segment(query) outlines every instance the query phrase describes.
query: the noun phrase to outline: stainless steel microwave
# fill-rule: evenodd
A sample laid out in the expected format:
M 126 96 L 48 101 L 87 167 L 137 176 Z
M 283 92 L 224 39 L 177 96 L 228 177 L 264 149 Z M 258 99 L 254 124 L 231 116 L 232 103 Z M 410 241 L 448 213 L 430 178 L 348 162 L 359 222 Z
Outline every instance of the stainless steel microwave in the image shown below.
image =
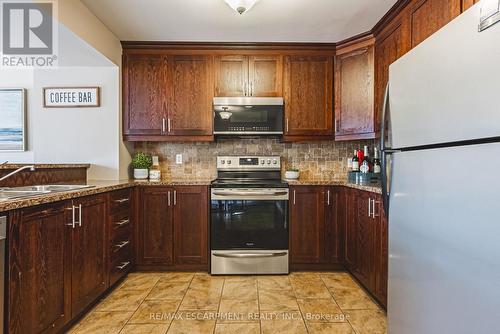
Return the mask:
M 237 136 L 260 135 L 283 135 L 284 109 L 283 97 L 271 97 L 267 98 L 261 97 L 218 97 L 213 99 L 214 113 L 214 135 L 233 135 Z

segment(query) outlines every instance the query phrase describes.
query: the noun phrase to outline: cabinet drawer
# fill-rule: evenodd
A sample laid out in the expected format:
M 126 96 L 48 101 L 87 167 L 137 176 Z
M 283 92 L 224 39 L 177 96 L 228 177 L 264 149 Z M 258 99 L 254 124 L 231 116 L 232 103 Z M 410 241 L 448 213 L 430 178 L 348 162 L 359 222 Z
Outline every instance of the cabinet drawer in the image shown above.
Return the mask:
M 124 230 L 129 230 L 131 227 L 132 223 L 130 215 L 128 211 L 124 211 L 116 214 L 112 215 L 111 214 L 110 223 L 110 229 L 111 239 L 113 239 L 115 235 L 119 233 Z
M 131 199 L 131 189 L 127 188 L 129 189 L 124 189 L 112 192 L 110 196 L 110 209 L 112 214 L 122 211 L 128 211 L 130 207 Z
M 131 252 L 132 246 L 131 248 L 132 241 L 131 237 L 131 233 L 125 233 L 127 231 L 124 231 L 124 233 L 119 233 L 112 241 L 110 247 L 111 261 L 113 261 L 124 254 L 128 252 Z
M 118 257 L 113 261 L 111 263 L 110 273 L 109 277 L 110 283 L 109 281 L 110 287 L 123 277 L 131 270 L 132 266 L 132 259 L 131 252 L 125 252 L 122 256 Z

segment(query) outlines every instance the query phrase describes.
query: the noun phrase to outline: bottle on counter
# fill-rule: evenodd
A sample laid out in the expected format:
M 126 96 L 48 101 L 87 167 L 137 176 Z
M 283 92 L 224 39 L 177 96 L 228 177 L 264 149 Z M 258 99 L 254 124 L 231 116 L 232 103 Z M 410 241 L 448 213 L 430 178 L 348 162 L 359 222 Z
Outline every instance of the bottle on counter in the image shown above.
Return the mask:
M 357 154 L 359 165 L 360 167 L 364 158 L 364 154 L 363 150 L 359 149 L 358 151 L 357 149 Z
M 360 168 L 358 154 L 358 150 L 355 150 L 354 153 L 354 155 L 352 159 L 352 171 L 355 172 L 359 172 Z
M 378 149 L 376 147 L 374 150 L 373 168 L 373 172 L 376 174 L 380 174 L 381 172 L 381 165 L 379 157 Z
M 158 156 L 152 156 L 152 167 L 150 168 L 149 175 L 149 179 L 152 181 L 157 181 L 161 180 L 161 172 L 159 164 L 159 160 Z
M 361 173 L 369 173 L 371 170 L 371 164 L 369 155 L 369 151 L 368 146 L 364 145 L 363 159 L 361 163 L 360 168 Z

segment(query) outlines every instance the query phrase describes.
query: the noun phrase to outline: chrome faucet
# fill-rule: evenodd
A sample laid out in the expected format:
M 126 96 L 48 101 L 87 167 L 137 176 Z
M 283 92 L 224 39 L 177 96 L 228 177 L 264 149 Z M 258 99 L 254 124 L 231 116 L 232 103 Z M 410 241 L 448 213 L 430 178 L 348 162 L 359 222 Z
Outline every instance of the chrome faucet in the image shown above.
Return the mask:
M 12 172 L 0 178 L 0 182 L 5 180 L 10 177 L 24 170 L 29 169 L 33 172 L 34 170 L 35 172 L 35 166 L 33 165 L 27 165 L 29 166 L 24 166 L 20 168 L 19 168 Z

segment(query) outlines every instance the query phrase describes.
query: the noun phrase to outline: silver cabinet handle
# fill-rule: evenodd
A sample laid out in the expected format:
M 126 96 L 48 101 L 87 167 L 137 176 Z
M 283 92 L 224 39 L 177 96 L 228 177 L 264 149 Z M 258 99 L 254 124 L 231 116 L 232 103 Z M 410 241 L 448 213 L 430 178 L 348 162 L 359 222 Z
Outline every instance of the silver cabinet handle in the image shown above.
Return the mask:
M 72 222 L 68 224 L 65 225 L 70 226 L 74 229 L 75 227 L 75 206 L 73 206 L 70 208 L 67 209 L 72 211 Z
M 250 96 L 253 96 L 253 92 L 254 86 L 253 80 L 251 83 L 250 81 Z
M 286 256 L 288 252 L 278 252 L 274 253 L 234 253 L 230 254 L 224 253 L 213 253 L 213 256 L 219 257 L 230 258 L 262 258 L 275 257 Z
M 247 90 L 247 82 L 244 82 L 244 95 L 247 96 L 248 95 Z
M 127 202 L 131 199 L 127 198 L 122 198 L 124 199 L 119 199 L 114 201 L 115 203 L 119 203 L 119 204 Z
M 169 117 L 167 120 L 167 132 L 170 133 L 171 131 L 171 120 Z
M 164 133 L 166 130 L 166 119 L 164 118 L 162 118 L 162 132 Z
M 174 190 L 173 193 L 173 205 L 175 206 L 177 202 L 176 197 L 176 190 Z
M 295 206 L 296 202 L 296 190 L 294 190 L 293 193 L 293 203 Z
M 79 219 L 78 223 L 81 228 L 82 225 L 82 204 L 79 204 Z
M 377 201 L 376 203 L 375 199 L 373 199 L 373 204 L 372 215 L 373 219 L 374 219 L 380 215 L 378 214 L 376 214 L 376 205 Z
M 272 195 L 278 196 L 282 196 L 288 194 L 286 193 L 288 192 L 285 191 L 281 192 L 261 192 L 257 193 L 251 192 L 213 192 L 213 195 L 220 196 L 254 196 L 258 197 L 265 196 L 274 196 Z
M 122 265 L 120 265 L 116 266 L 116 269 L 122 270 L 126 268 L 126 267 L 130 265 L 130 261 L 126 261 L 128 262 L 122 262 Z
M 120 221 L 115 223 L 115 225 L 119 227 L 129 224 L 130 220 L 128 219 L 124 219 Z
M 171 193 L 172 192 L 168 191 L 168 195 L 167 200 L 169 208 L 171 205 Z
M 290 132 L 289 131 L 289 120 L 290 119 L 286 118 L 286 133 Z
M 115 245 L 116 249 L 117 247 L 116 251 L 120 250 L 121 249 L 130 243 L 130 241 L 128 240 L 126 241 L 124 241 L 119 244 Z
M 327 193 L 327 205 L 330 206 L 330 190 L 328 190 Z
M 368 217 L 371 217 L 371 198 L 369 198 L 368 207 Z

